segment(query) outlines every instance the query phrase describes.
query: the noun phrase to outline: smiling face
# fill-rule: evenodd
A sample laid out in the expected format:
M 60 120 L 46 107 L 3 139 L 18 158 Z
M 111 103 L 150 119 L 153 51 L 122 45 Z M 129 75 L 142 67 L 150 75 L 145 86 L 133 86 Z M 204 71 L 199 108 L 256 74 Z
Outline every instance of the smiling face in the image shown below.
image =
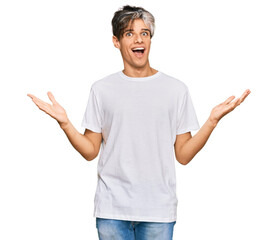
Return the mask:
M 151 36 L 149 27 L 145 25 L 144 21 L 141 19 L 135 19 L 131 25 L 131 21 L 125 31 L 124 29 L 123 35 L 119 40 L 113 35 L 113 40 L 114 46 L 120 50 L 123 60 L 125 69 L 142 69 L 150 67 L 148 58 L 150 49 L 151 41 Z

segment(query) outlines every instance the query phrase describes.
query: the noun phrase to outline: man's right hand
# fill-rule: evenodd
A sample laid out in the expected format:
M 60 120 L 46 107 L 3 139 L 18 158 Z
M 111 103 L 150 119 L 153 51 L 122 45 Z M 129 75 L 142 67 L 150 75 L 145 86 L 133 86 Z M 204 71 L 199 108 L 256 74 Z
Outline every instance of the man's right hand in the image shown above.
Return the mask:
M 97 157 L 99 152 L 102 141 L 102 134 L 100 133 L 93 132 L 90 130 L 86 129 L 84 134 L 79 133 L 71 123 L 68 118 L 66 112 L 62 106 L 57 102 L 51 92 L 47 92 L 48 96 L 52 103 L 52 105 L 43 101 L 31 94 L 27 94 L 33 101 L 38 107 L 38 108 L 46 113 L 56 120 L 59 124 L 61 128 L 65 133 L 73 147 L 87 160 L 90 161 Z
M 38 108 L 46 113 L 56 120 L 62 128 L 62 125 L 66 125 L 69 121 L 65 110 L 55 99 L 52 93 L 50 92 L 47 93 L 47 94 L 52 103 L 52 105 L 43 101 L 35 96 L 31 94 L 27 94 L 38 107 Z

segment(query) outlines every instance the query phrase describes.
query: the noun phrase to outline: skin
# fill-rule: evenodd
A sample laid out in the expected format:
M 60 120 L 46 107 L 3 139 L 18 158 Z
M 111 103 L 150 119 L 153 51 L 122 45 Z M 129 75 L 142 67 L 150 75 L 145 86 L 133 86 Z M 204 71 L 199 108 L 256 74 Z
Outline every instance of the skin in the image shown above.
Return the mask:
M 194 157 L 203 147 L 207 141 L 212 132 L 215 128 L 220 120 L 226 115 L 232 111 L 242 103 L 245 99 L 251 92 L 248 88 L 240 98 L 235 99 L 235 96 L 232 96 L 220 104 L 213 108 L 209 117 L 205 123 L 193 137 L 190 132 L 182 134 L 176 136 L 176 140 L 174 145 L 175 149 L 175 153 L 177 161 L 183 165 L 188 164 Z
M 93 132 L 87 129 L 85 130 L 84 134 L 79 133 L 73 125 L 68 118 L 65 110 L 55 99 L 52 93 L 48 92 L 47 94 L 52 104 L 47 103 L 38 98 L 31 94 L 27 94 L 37 106 L 38 108 L 46 113 L 56 120 L 66 135 L 73 147 L 88 161 L 92 160 L 97 157 L 99 152 L 102 140 L 102 134 L 100 133 Z
M 145 77 L 150 76 L 158 72 L 156 70 L 150 67 L 149 58 L 149 54 L 151 45 L 150 28 L 146 25 L 142 19 L 135 19 L 132 25 L 131 22 L 126 29 L 122 37 L 118 41 L 117 37 L 113 36 L 112 41 L 113 39 L 114 46 L 119 49 L 122 56 L 124 67 L 123 73 L 130 77 Z M 143 57 L 138 57 L 131 51 L 135 47 L 143 47 L 145 48 L 144 52 Z
M 149 29 L 141 19 L 136 19 L 131 25 L 131 22 L 125 30 L 127 30 L 119 40 L 114 35 L 112 39 L 114 46 L 119 49 L 122 56 L 124 67 L 123 73 L 130 77 L 148 77 L 158 72 L 156 70 L 150 67 L 149 59 L 149 55 L 151 44 L 151 39 Z M 220 120 L 226 115 L 240 105 L 251 92 L 248 88 L 240 98 L 235 99 L 235 96 L 231 96 L 226 100 L 213 108 L 209 117 L 207 120 L 197 133 L 192 137 L 191 132 L 177 135 L 176 140 L 174 145 L 176 158 L 178 162 L 184 165 L 188 164 L 203 147 Z M 73 147 L 88 161 L 92 160 L 98 156 L 102 140 L 102 134 L 93 132 L 87 129 L 85 130 L 84 134 L 79 133 L 68 118 L 65 110 L 55 99 L 52 93 L 48 92 L 48 96 L 52 104 L 47 103 L 31 94 L 27 94 L 37 106 L 38 108 L 46 113 L 56 120 L 61 128 L 65 133 Z M 145 47 L 144 55 L 137 55 L 131 50 L 136 47 Z

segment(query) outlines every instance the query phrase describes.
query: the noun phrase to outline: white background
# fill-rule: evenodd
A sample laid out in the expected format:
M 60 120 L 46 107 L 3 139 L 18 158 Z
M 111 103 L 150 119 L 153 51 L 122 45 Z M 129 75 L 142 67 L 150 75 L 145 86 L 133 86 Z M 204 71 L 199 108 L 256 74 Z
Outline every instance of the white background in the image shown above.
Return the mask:
M 1 98 L 0 205 L 0 239 L 6 240 L 15 239 L 80 239 L 85 240 L 98 239 L 93 216 L 93 203 L 97 180 L 97 168 L 98 158 L 88 163 L 71 146 L 63 132 L 55 121 L 36 107 L 26 93 L 31 93 L 48 102 L 47 91 L 52 91 L 57 100 L 67 111 L 69 117 L 78 130 L 82 133 L 81 122 L 88 99 L 90 87 L 93 82 L 109 74 L 123 69 L 121 55 L 112 43 L 111 19 L 118 8 L 126 4 L 141 6 L 152 12 L 156 19 L 156 31 L 152 41 L 150 61 L 152 67 L 184 81 L 189 88 L 200 124 L 206 121 L 212 108 L 232 95 L 238 97 L 248 88 L 252 91 L 243 104 L 222 119 L 205 146 L 188 165 L 183 166 L 176 161 L 178 206 L 178 216 L 174 231 L 174 240 L 235 240 L 257 239 L 278 240 L 278 210 L 277 184 L 278 180 L 277 127 L 277 94 L 276 83 L 278 79 L 278 18 L 276 1 L 227 0 L 161 1 L 124 1 L 114 0 L 104 1 L 66 0 L 30 1 L 3 0 L 0 5 L 0 60 Z

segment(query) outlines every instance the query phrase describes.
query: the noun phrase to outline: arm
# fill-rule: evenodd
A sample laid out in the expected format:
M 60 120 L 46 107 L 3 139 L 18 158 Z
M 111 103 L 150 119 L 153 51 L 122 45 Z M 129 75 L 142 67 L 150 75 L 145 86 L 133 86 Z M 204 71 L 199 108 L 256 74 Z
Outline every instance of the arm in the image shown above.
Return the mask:
M 60 125 L 61 128 L 65 133 L 68 139 L 72 145 L 85 159 L 89 161 L 95 159 L 98 155 L 101 144 L 102 138 L 102 134 L 100 133 L 93 132 L 87 129 L 85 130 L 84 134 L 79 133 L 68 119 L 68 122 Z
M 229 97 L 226 101 L 214 107 L 208 119 L 205 123 L 196 134 L 192 137 L 190 132 L 183 134 L 177 136 L 175 144 L 175 152 L 177 160 L 183 165 L 188 164 L 194 157 L 203 147 L 207 141 L 212 132 L 217 125 L 221 118 L 227 114 L 232 111 L 243 102 L 246 97 L 250 94 L 250 90 L 246 90 L 241 97 L 237 99 L 233 102 L 232 101 L 235 97 L 233 96 Z
M 87 129 L 85 130 L 84 134 L 79 133 L 76 129 L 72 124 L 68 118 L 66 112 L 62 107 L 55 99 L 52 93 L 48 92 L 48 96 L 52 103 L 52 105 L 45 102 L 38 98 L 33 95 L 29 94 L 28 95 L 38 107 L 39 109 L 43 111 L 49 115 L 57 121 L 61 128 L 65 133 L 68 139 L 72 145 L 86 160 L 90 161 L 97 157 L 100 147 L 102 139 L 102 134 L 93 132 Z

